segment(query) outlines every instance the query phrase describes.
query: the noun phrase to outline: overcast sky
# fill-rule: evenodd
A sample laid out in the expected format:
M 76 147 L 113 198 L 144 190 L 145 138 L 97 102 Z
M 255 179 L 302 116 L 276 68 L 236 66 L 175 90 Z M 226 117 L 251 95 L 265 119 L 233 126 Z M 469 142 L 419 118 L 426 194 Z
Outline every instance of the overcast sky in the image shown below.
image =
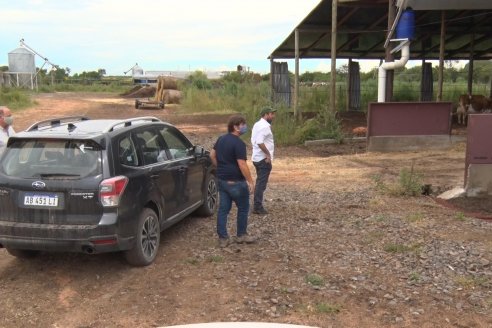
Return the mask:
M 19 46 L 19 40 L 23 38 L 28 46 L 58 66 L 70 68 L 72 73 L 105 69 L 108 75 L 121 75 L 136 63 L 146 71 L 154 70 L 209 71 L 233 70 L 239 65 L 244 65 L 261 74 L 269 72 L 269 61 L 267 57 L 316 6 L 321 0 L 142 0 L 138 1 L 122 0 L 86 0 L 70 1 L 40 0 L 0 0 L 2 16 L 2 27 L 0 31 L 0 65 L 8 65 L 8 53 Z M 300 60 L 300 71 L 330 71 L 330 60 Z M 43 66 L 44 60 L 37 56 L 36 67 Z M 294 71 L 294 62 L 289 60 L 289 70 Z M 341 60 L 337 66 L 347 63 Z M 375 66 L 377 62 L 372 61 L 370 65 Z

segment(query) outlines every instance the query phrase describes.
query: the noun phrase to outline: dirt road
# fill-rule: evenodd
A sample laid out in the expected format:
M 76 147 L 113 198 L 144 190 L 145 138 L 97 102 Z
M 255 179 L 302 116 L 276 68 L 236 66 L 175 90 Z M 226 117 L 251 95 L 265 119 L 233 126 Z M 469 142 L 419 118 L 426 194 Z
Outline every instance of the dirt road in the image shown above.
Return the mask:
M 26 262 L 12 257 L 0 248 L 0 327 L 151 327 L 189 323 L 223 321 L 258 321 L 301 324 L 324 327 L 492 327 L 492 223 L 469 216 L 462 210 L 443 206 L 430 197 L 400 197 L 376 187 L 382 183 L 388 185 L 395 183 L 402 168 L 414 166 L 437 193 L 463 184 L 465 144 L 457 144 L 452 150 L 390 154 L 365 153 L 363 145 L 309 147 L 279 147 L 266 197 L 269 216 L 250 216 L 250 233 L 259 237 L 259 243 L 221 250 L 216 248 L 215 220 L 190 217 L 162 234 L 162 243 L 155 264 L 144 268 L 130 268 L 118 254 L 89 255 L 79 254 L 45 254 Z M 35 107 L 15 114 L 15 127 L 20 130 L 39 120 L 56 116 L 85 115 L 94 118 L 110 117 L 157 116 L 182 128 L 194 142 L 210 147 L 217 136 L 224 131 L 227 115 L 182 115 L 177 107 L 160 110 L 135 110 L 131 99 L 123 99 L 113 95 L 59 93 L 38 95 Z M 230 219 L 230 230 L 234 231 L 235 219 Z

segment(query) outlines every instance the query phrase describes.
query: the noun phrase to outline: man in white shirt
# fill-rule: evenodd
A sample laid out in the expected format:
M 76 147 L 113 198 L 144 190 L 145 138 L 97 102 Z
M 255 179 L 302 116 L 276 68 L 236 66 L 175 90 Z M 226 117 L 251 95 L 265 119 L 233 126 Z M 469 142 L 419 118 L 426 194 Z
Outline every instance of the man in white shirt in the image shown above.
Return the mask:
M 274 140 L 271 128 L 271 124 L 275 117 L 276 109 L 266 107 L 261 110 L 260 114 L 261 118 L 253 126 L 251 138 L 251 143 L 253 148 L 252 155 L 252 160 L 256 170 L 257 176 L 254 194 L 254 198 L 253 213 L 263 215 L 268 214 L 268 211 L 264 208 L 263 201 L 264 192 L 266 189 L 270 173 L 272 169 L 272 162 L 274 154 Z
M 6 147 L 9 137 L 15 133 L 14 129 L 12 128 L 13 118 L 11 112 L 9 108 L 4 106 L 0 106 L 0 155 L 3 153 Z

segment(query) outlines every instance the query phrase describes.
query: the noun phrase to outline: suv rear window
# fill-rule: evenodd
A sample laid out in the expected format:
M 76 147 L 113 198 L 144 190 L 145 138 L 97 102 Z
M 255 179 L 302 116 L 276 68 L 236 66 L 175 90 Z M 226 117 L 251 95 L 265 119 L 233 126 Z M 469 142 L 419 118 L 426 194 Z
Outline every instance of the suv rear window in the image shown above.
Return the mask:
M 89 140 L 48 140 L 38 139 L 34 140 L 18 139 L 13 142 L 7 149 L 2 164 L 2 170 L 6 175 L 24 178 L 81 178 L 98 175 L 102 173 L 102 169 L 101 150 L 98 144 Z

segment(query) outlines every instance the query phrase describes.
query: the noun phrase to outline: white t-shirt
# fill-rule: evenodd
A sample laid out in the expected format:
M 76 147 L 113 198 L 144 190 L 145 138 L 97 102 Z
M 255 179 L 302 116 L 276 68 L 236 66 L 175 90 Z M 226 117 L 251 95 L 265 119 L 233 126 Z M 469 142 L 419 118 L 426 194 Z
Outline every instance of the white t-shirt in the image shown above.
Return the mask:
M 273 135 L 271 129 L 271 125 L 263 118 L 262 118 L 254 124 L 252 131 L 251 139 L 252 149 L 253 147 L 252 156 L 252 162 L 258 162 L 266 158 L 265 154 L 258 145 L 263 143 L 266 147 L 270 153 L 272 161 L 274 156 L 274 140 Z
M 7 127 L 7 129 L 2 128 L 4 127 L 0 127 L 0 153 L 1 155 L 4 151 L 7 145 L 7 142 L 9 138 L 9 136 L 11 136 L 16 133 L 15 132 L 11 125 Z

